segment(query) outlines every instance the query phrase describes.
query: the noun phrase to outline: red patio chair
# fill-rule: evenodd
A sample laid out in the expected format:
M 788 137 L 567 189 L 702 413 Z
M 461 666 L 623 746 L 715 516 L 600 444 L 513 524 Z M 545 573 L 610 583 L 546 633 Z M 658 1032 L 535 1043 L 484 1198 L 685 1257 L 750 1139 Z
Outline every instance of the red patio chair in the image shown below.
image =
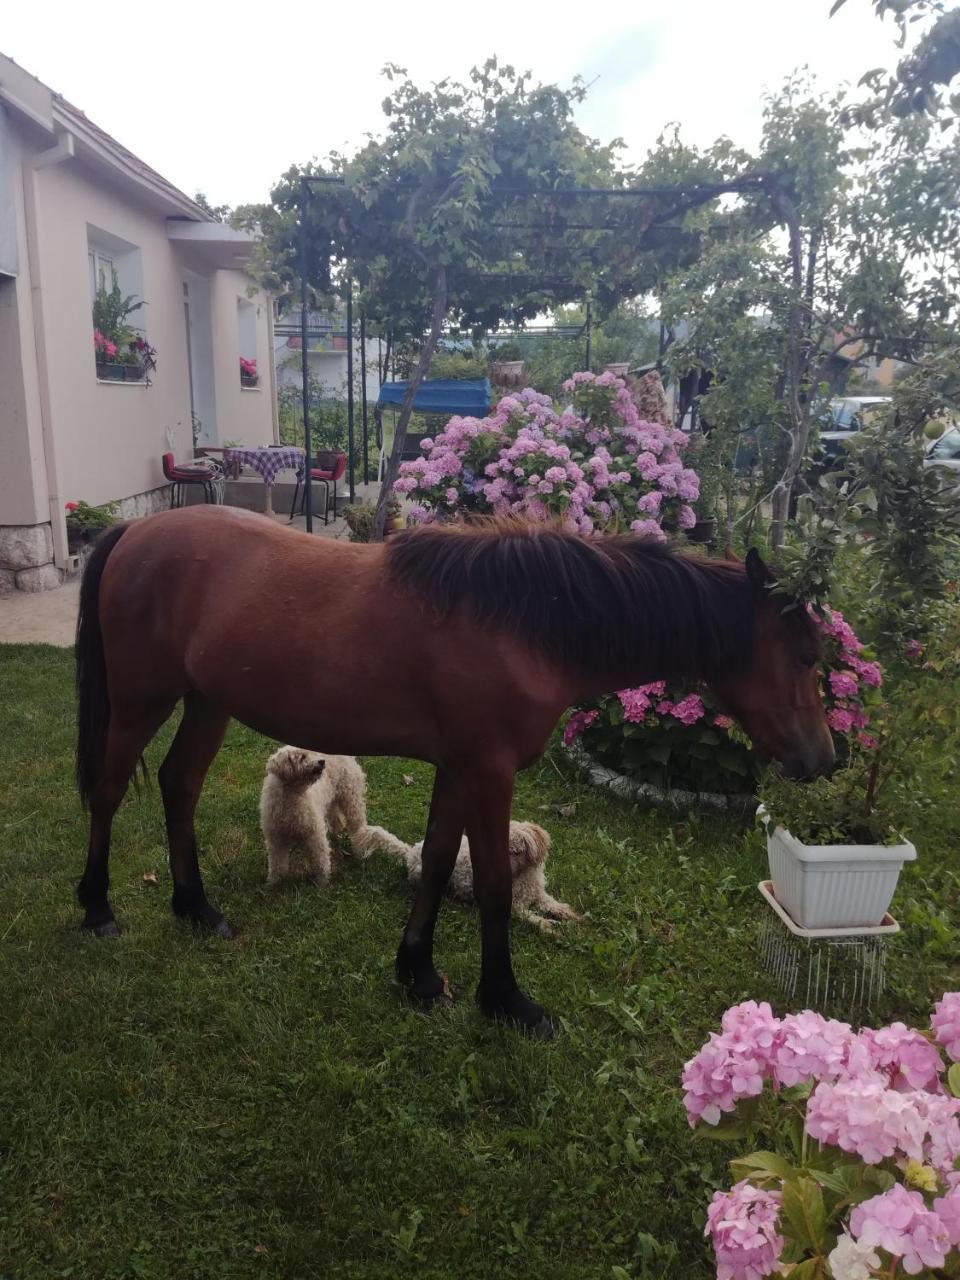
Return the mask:
M 222 489 L 222 469 L 212 460 L 208 460 L 202 465 L 196 462 L 191 465 L 176 464 L 172 453 L 168 452 L 162 455 L 163 474 L 171 484 L 171 508 L 182 506 L 184 485 L 198 484 L 203 487 L 205 503 L 218 503 Z
M 312 482 L 323 483 L 325 493 L 324 520 L 325 525 L 329 524 L 330 504 L 330 485 L 333 484 L 333 513 L 336 518 L 337 484 L 344 474 L 346 463 L 346 455 L 341 452 L 334 453 L 321 451 L 316 456 L 315 465 L 310 472 Z M 298 471 L 295 490 L 290 512 L 289 523 L 295 518 L 297 501 L 303 481 L 303 474 Z

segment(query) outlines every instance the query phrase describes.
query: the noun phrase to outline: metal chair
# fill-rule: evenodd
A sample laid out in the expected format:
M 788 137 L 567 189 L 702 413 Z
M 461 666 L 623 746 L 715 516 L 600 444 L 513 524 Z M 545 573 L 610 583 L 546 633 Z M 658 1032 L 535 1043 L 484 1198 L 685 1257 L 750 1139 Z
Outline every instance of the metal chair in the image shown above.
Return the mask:
M 201 485 L 204 492 L 204 502 L 214 504 L 222 504 L 223 498 L 224 472 L 219 463 L 212 459 L 198 460 L 188 465 L 179 465 L 175 463 L 173 454 L 169 452 L 162 455 L 163 474 L 171 484 L 171 508 L 183 506 L 184 487 L 188 485 Z
M 315 464 L 310 470 L 311 482 L 323 484 L 325 493 L 324 516 L 324 525 L 329 524 L 330 508 L 330 485 L 333 484 L 333 513 L 336 518 L 337 484 L 344 474 L 346 465 L 346 455 L 341 452 L 331 452 L 321 451 L 316 455 Z M 295 489 L 288 522 L 292 522 L 296 514 L 296 507 L 304 477 L 302 471 L 298 471 Z

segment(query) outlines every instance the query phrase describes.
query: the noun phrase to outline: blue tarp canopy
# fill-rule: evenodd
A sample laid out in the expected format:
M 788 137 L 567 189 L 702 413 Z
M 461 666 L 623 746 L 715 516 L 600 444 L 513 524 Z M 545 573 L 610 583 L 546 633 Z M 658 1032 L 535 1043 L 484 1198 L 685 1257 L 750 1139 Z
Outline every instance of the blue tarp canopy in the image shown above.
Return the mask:
M 414 411 L 421 414 L 456 415 L 478 417 L 485 417 L 489 408 L 490 383 L 487 379 L 464 380 L 444 379 L 424 380 L 417 392 L 414 401 Z M 408 385 L 403 382 L 388 382 L 381 385 L 376 407 L 378 409 L 401 408 Z

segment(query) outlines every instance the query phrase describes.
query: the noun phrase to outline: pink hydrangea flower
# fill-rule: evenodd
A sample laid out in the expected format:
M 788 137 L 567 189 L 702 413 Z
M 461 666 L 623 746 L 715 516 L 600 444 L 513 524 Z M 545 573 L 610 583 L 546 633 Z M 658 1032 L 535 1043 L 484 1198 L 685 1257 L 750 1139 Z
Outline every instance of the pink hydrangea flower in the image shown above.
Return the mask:
M 831 728 L 840 733 L 849 733 L 854 726 L 854 717 L 852 712 L 846 709 L 838 707 L 833 707 L 827 713 L 827 721 Z
M 934 1200 L 933 1209 L 940 1219 L 948 1236 L 951 1246 L 960 1247 L 960 1183 L 951 1189 L 947 1194 Z
M 879 741 L 873 736 L 865 733 L 861 733 L 856 736 L 859 743 L 865 750 L 876 750 L 879 745 Z
M 682 529 L 692 529 L 697 522 L 696 515 L 692 508 L 687 505 L 681 505 L 678 514 L 678 526 Z
M 714 718 L 714 727 L 724 731 L 728 730 L 732 727 L 734 722 L 729 716 L 722 714 L 717 714 Z
M 707 1213 L 707 1223 L 704 1234 L 711 1237 L 717 1263 L 717 1280 L 760 1280 L 778 1272 L 785 1241 L 778 1231 L 781 1198 L 778 1193 L 765 1191 L 743 1179 L 727 1192 L 715 1192 Z
M 830 672 L 829 683 L 834 696 L 841 698 L 857 697 L 859 687 L 856 674 L 847 670 Z
M 851 1232 L 861 1244 L 881 1248 L 894 1257 L 903 1259 L 904 1272 L 917 1275 L 923 1268 L 943 1267 L 950 1244 L 948 1231 L 938 1214 L 928 1209 L 921 1194 L 897 1183 L 882 1194 L 867 1200 L 853 1209 L 850 1218 Z
M 564 728 L 562 738 L 565 745 L 570 746 L 582 732 L 592 724 L 598 718 L 598 712 L 595 708 L 587 711 L 576 711 L 571 715 Z
M 665 535 L 657 521 L 649 519 L 631 521 L 630 530 L 641 537 L 647 537 L 659 541 L 665 541 Z
M 857 1038 L 848 1024 L 826 1018 L 809 1010 L 783 1018 L 781 1025 L 781 1033 L 772 1064 L 774 1078 L 778 1084 L 788 1086 L 802 1083 L 812 1078 L 819 1081 L 836 1079 L 848 1069 L 852 1046 Z
M 731 1112 L 741 1098 L 757 1096 L 762 1092 L 768 1063 L 765 1052 L 739 1034 L 712 1034 L 708 1041 L 684 1067 L 682 1081 L 685 1092 L 683 1100 L 691 1128 L 701 1119 L 710 1126 L 719 1123 L 722 1113 Z
M 941 1056 L 935 1047 L 919 1032 L 898 1021 L 877 1030 L 865 1028 L 859 1032 L 859 1039 L 866 1048 L 872 1066 L 886 1076 L 890 1087 L 902 1090 L 924 1090 L 937 1091 L 940 1086 L 939 1078 L 943 1068 Z
M 937 1041 L 943 1046 L 949 1058 L 953 1061 L 960 1061 L 960 992 L 945 993 L 935 1006 L 930 1022 Z
M 632 723 L 642 723 L 651 707 L 652 703 L 652 697 L 660 696 L 665 690 L 665 682 L 660 681 L 640 686 L 633 689 L 621 690 L 617 692 L 617 696 L 623 707 L 625 720 Z
M 691 694 L 669 708 L 670 714 L 687 726 L 694 724 L 705 715 L 705 707 L 700 697 L 695 694 Z

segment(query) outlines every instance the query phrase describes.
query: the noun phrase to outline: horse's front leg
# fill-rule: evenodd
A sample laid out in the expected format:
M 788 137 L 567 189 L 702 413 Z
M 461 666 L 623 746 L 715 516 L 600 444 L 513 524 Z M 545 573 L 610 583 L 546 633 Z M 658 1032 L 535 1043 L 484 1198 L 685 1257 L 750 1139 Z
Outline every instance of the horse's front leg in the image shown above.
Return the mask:
M 476 772 L 470 780 L 465 808 L 474 886 L 474 895 L 481 914 L 481 977 L 477 992 L 478 1005 L 486 1015 L 508 1022 L 525 1032 L 543 1038 L 553 1037 L 553 1026 L 544 1009 L 524 995 L 516 982 L 511 961 L 509 935 L 513 885 L 508 845 L 510 812 L 514 782 L 513 769 L 500 772 Z
M 445 996 L 444 982 L 433 964 L 433 942 L 435 925 L 441 901 L 456 860 L 464 828 L 464 818 L 454 782 L 448 774 L 438 767 L 435 777 L 427 828 L 422 853 L 421 874 L 413 907 L 396 958 L 397 976 L 416 1000 L 429 1005 Z

